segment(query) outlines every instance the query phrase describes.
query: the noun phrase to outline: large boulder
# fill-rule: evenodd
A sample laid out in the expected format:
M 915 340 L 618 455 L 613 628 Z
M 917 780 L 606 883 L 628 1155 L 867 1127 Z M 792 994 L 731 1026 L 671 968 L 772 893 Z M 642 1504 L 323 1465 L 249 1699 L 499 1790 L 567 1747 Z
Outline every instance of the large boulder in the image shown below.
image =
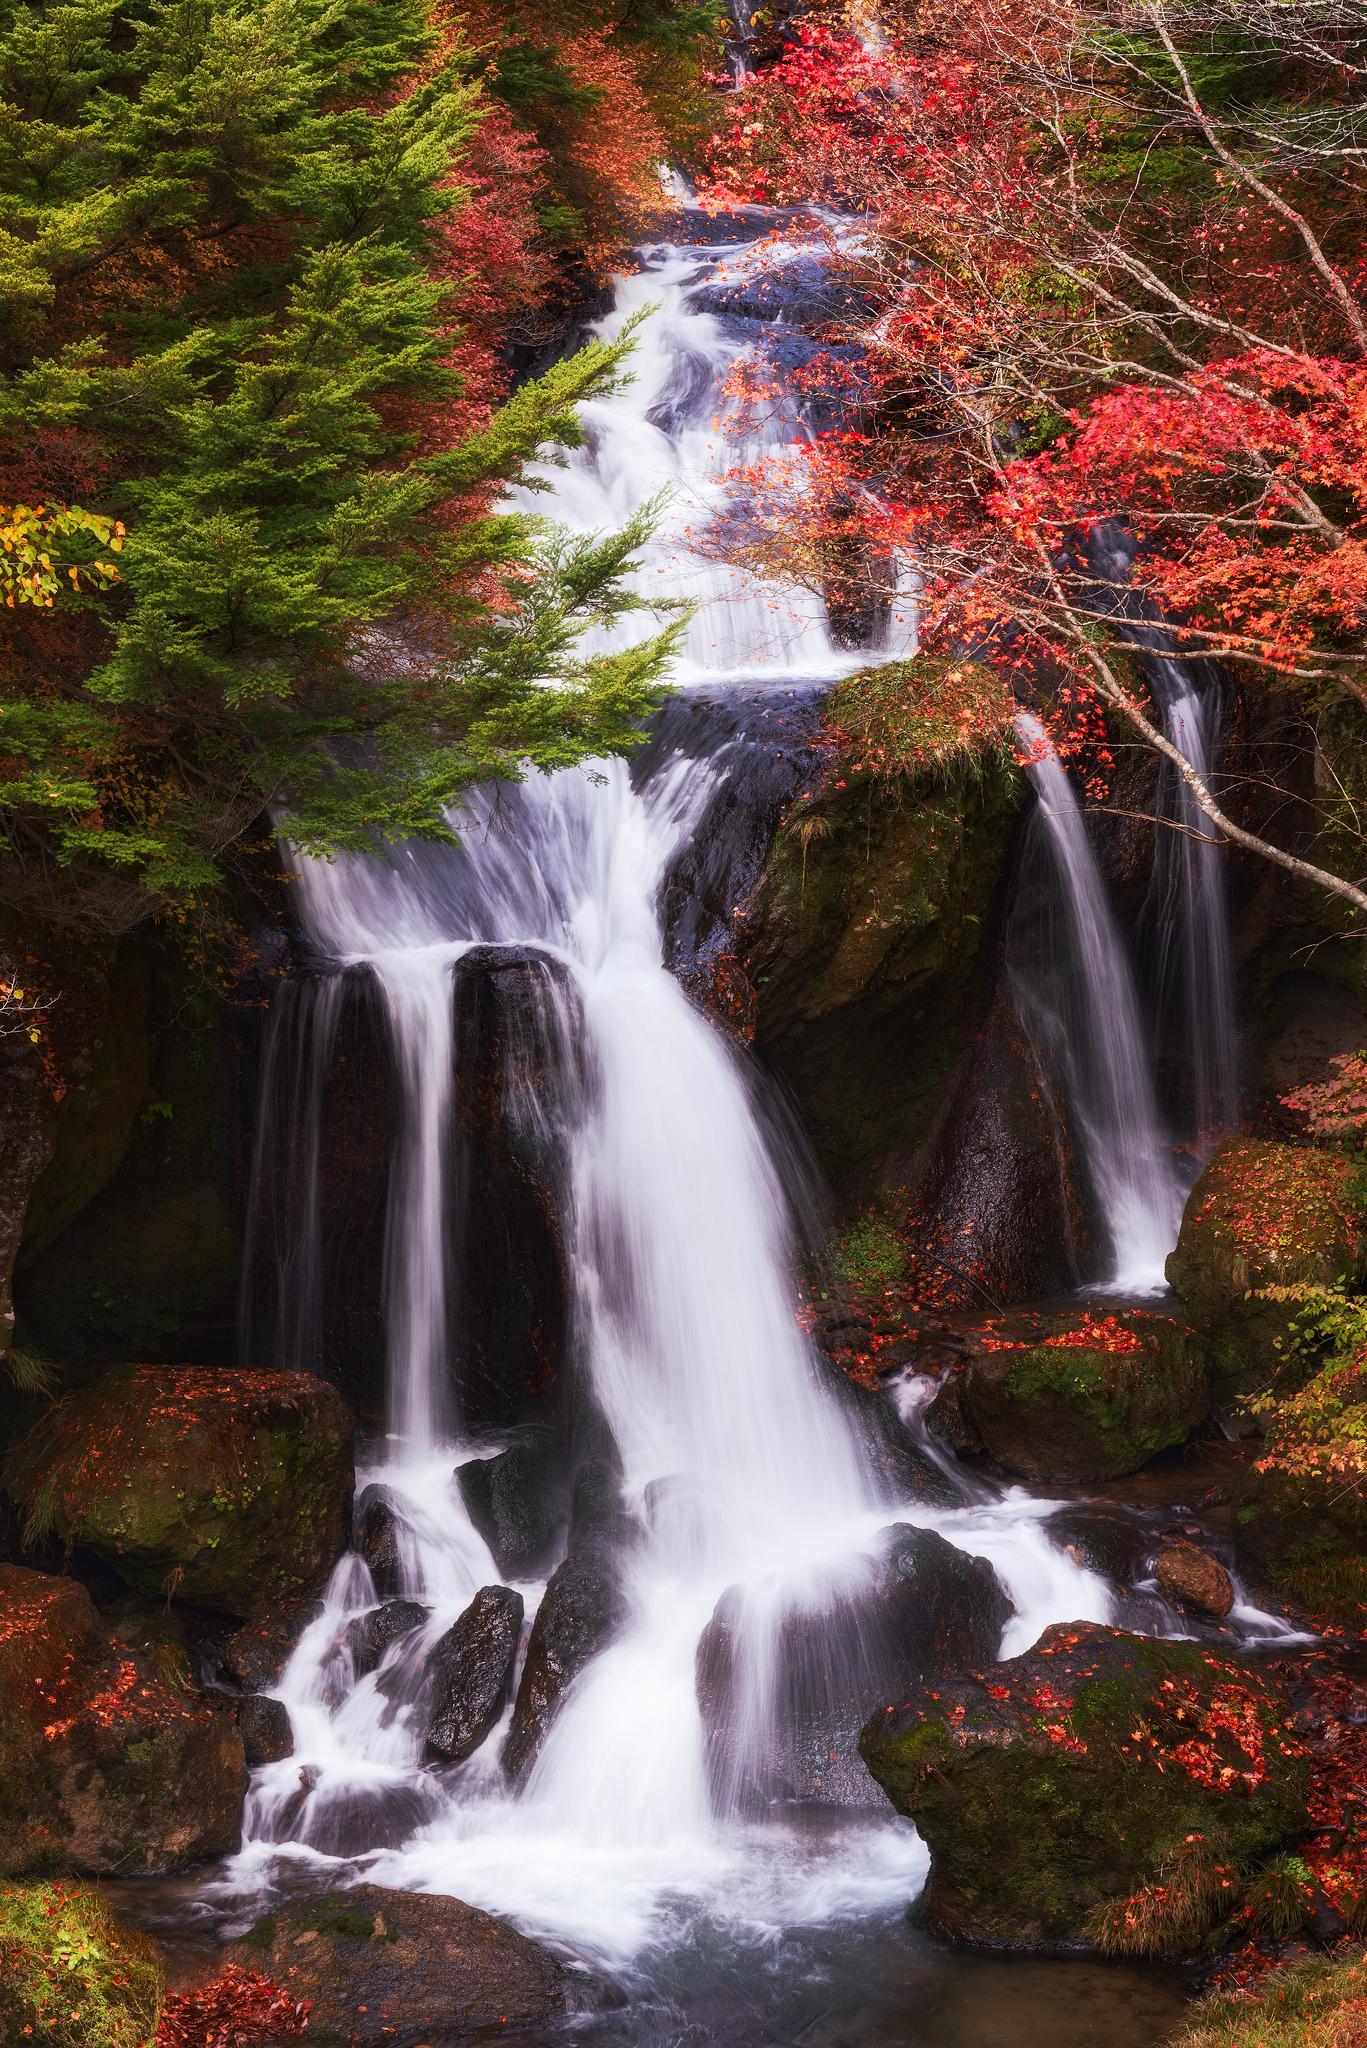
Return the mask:
M 13 1566 L 0 1564 L 0 1869 L 12 1877 L 44 1876 L 67 1868 L 86 1875 L 164 1875 L 237 1848 L 248 1776 L 241 1735 L 229 1715 L 209 1709 L 196 1696 L 171 1693 L 139 1651 L 112 1637 L 82 1584 Z
M 1034 1482 L 1052 1484 L 1095 1481 L 1135 1472 L 1160 1450 L 1182 1441 L 1209 1409 L 1209 1387 L 1201 1358 L 1190 1356 L 1180 1327 L 1168 1318 L 1131 1311 L 1099 1319 L 1089 1315 L 1014 1319 L 969 1340 L 970 1359 L 955 1389 L 956 1415 L 965 1410 L 986 1448 L 1004 1470 Z M 941 1393 L 931 1407 L 927 1420 L 934 1430 Z
M 1022 792 L 1021 778 L 995 743 L 978 753 L 950 743 L 938 759 L 937 734 L 926 732 L 926 759 L 903 774 L 882 774 L 861 745 L 825 757 L 827 767 L 773 835 L 761 884 L 738 892 L 732 940 L 755 992 L 754 1046 L 787 1085 L 843 1208 L 876 1188 L 892 1192 L 917 1185 L 981 1024 L 997 954 L 990 938 Z M 861 723 L 862 678 L 851 678 L 831 701 L 832 720 L 849 729 Z M 945 669 L 924 655 L 895 673 L 919 702 Z M 774 707 L 772 740 L 783 753 L 803 743 L 795 706 Z
M 1239 1570 L 1249 1578 L 1318 1615 L 1345 1621 L 1359 1630 L 1367 1627 L 1367 1490 L 1334 1473 L 1290 1472 L 1261 1460 L 1246 1470 L 1236 1490 L 1231 1521 Z
M 567 1559 L 551 1578 L 533 1624 L 509 1735 L 502 1753 L 502 1767 L 515 1782 L 523 1779 L 530 1770 L 565 1692 L 584 1667 L 610 1644 L 620 1629 L 626 1613 L 617 1561 L 610 1551 L 593 1550 Z
M 509 1580 L 533 1580 L 544 1576 L 563 1536 L 567 1513 L 560 1444 L 554 1434 L 547 1429 L 491 1458 L 470 1460 L 456 1469 L 456 1481 L 472 1523 L 488 1545 L 498 1570 Z
M 449 1896 L 396 1891 L 366 1884 L 349 1891 L 284 1903 L 225 1952 L 228 1960 L 262 1972 L 296 1998 L 310 2000 L 308 2041 L 371 2048 L 484 2032 L 544 2027 L 591 2003 L 592 1980 L 567 1970 L 542 1948 L 492 1916 Z
M 442 1761 L 459 1762 L 470 1756 L 483 1743 L 500 1717 L 508 1697 L 519 1644 L 524 1611 L 523 1597 L 508 1587 L 482 1587 L 468 1607 L 430 1649 L 425 1662 L 430 1687 L 427 1750 Z
M 718 1812 L 762 1808 L 775 1799 L 813 1799 L 838 1806 L 876 1804 L 858 1754 L 859 1733 L 875 1702 L 912 1691 L 931 1673 L 995 1661 L 1012 1607 L 986 1559 L 970 1556 L 933 1531 L 898 1524 L 882 1533 L 880 1555 L 828 1587 L 820 1604 L 791 1607 L 778 1618 L 750 1608 L 740 1587 L 724 1595 L 698 1644 L 696 1667 L 710 1787 Z
M 1167 1278 L 1182 1302 L 1194 1338 L 1204 1350 L 1217 1400 L 1262 1391 L 1285 1361 L 1289 1324 L 1296 1305 L 1257 1300 L 1258 1291 L 1270 1286 L 1361 1277 L 1367 1260 L 1364 1226 L 1346 1203 L 1350 1161 L 1334 1153 L 1236 1136 L 1215 1152 L 1188 1197 L 1177 1245 L 1166 1263 Z
M 1005 1948 L 1088 1944 L 1096 1909 L 1159 1881 L 1165 1860 L 1193 1834 L 1221 1844 L 1226 1860 L 1246 1869 L 1294 1840 L 1305 1829 L 1308 1762 L 1287 1727 L 1293 1704 L 1279 1683 L 1253 1662 L 1083 1622 L 1050 1627 L 1031 1651 L 989 1670 L 936 1679 L 873 1715 L 860 1740 L 860 1753 L 898 1811 L 914 1821 L 932 1856 L 924 1916 L 935 1934 Z
M 303 1374 L 142 1365 L 122 1368 L 62 1398 L 25 1432 L 6 1460 L 3 1482 L 32 1517 L 48 1520 L 63 1542 L 82 1545 L 109 1561 L 137 1591 L 244 1618 L 269 1612 L 278 1602 L 320 1591 L 350 1536 L 354 1457 L 354 1419 L 335 1388 Z

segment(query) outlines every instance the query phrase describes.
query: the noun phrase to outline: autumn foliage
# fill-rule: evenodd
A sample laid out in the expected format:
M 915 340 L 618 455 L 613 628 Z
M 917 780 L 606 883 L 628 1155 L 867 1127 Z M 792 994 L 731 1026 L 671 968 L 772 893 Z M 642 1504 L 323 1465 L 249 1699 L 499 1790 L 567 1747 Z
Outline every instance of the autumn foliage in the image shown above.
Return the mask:
M 1147 744 L 1172 743 L 1143 679 L 1147 644 L 1134 623 L 1162 615 L 1178 661 L 1221 657 L 1250 688 L 1292 689 L 1311 715 L 1345 691 L 1367 702 L 1362 626 L 1367 588 L 1364 265 L 1354 221 L 1364 108 L 1357 88 L 1367 17 L 1357 4 L 1279 10 L 1251 0 L 1089 10 L 1058 0 L 992 0 L 985 9 L 885 10 L 880 34 L 830 8 L 803 24 L 801 46 L 745 86 L 713 143 L 711 202 L 822 203 L 812 232 L 865 307 L 827 338 L 863 346 L 874 388 L 862 432 L 827 435 L 817 451 L 753 477 L 757 558 L 806 574 L 832 504 L 857 508 L 872 581 L 891 551 L 922 567 L 922 633 L 931 648 L 986 647 L 1029 695 L 1062 679 L 1120 712 Z M 1363 908 L 1367 898 L 1348 876 L 1298 869 Z M 1225 829 L 1216 793 L 1187 782 L 1198 802 Z

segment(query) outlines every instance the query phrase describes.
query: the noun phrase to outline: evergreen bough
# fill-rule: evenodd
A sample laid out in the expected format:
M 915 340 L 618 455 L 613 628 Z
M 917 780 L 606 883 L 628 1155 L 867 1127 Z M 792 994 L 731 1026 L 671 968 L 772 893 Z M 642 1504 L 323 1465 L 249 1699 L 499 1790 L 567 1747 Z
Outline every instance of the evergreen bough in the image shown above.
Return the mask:
M 458 46 L 440 60 L 421 0 L 86 0 L 34 6 L 0 0 L 0 465 L 0 498 L 90 511 L 127 527 L 113 582 L 63 576 L 52 610 L 0 609 L 6 643 L 0 667 L 0 896 L 15 908 L 116 932 L 215 888 L 224 851 L 273 805 L 287 805 L 290 837 L 310 854 L 373 848 L 386 840 L 450 835 L 449 813 L 471 784 L 632 747 L 681 630 L 668 621 L 623 654 L 585 655 L 582 635 L 643 606 L 623 580 L 650 528 L 650 511 L 608 536 L 566 538 L 528 514 L 496 509 L 498 488 L 551 446 L 579 443 L 578 406 L 615 388 L 632 339 L 591 344 L 519 390 L 483 429 L 444 449 L 434 428 L 460 388 L 450 363 L 460 295 L 433 275 L 436 237 L 464 197 L 452 175 L 483 108 Z

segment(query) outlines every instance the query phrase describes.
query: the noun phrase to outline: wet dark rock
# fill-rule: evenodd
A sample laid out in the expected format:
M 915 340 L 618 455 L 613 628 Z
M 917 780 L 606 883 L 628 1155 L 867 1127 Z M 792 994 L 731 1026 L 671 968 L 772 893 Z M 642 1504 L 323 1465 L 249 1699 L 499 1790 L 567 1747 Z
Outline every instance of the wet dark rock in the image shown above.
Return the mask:
M 1056 1511 L 1043 1525 L 1051 1540 L 1068 1550 L 1080 1567 L 1105 1577 L 1118 1587 L 1127 1588 L 1146 1575 L 1146 1567 L 1155 1543 L 1143 1523 L 1123 1509 L 1102 1504 L 1084 1503 Z
M 0 1874 L 40 1879 L 68 1869 L 91 1876 L 170 1874 L 238 1847 L 248 1777 L 241 1734 L 229 1714 L 169 1690 L 141 1650 L 112 1636 L 83 1586 L 73 1580 L 0 1564 Z
M 652 723 L 650 741 L 633 762 L 633 783 L 640 789 L 677 757 L 725 761 L 696 829 L 686 836 L 666 868 L 660 896 L 666 962 L 693 998 L 745 1041 L 754 1038 L 756 992 L 736 954 L 736 910 L 758 887 L 778 820 L 819 763 L 811 741 L 820 724 L 821 697 L 811 690 L 777 692 L 767 687 L 755 695 L 729 691 L 719 700 L 694 691 L 668 702 Z
M 1041 1074 L 1041 1060 L 1006 989 L 999 988 L 983 1031 L 972 1042 L 955 1092 L 919 1178 L 915 1257 L 918 1273 L 940 1303 L 982 1313 L 1007 1302 L 1069 1292 L 1083 1279 L 1097 1255 L 1099 1221 L 1090 1185 L 1066 1120 L 1066 1097 L 1058 1073 Z
M 864 773 L 861 756 L 844 753 L 809 787 L 814 836 L 774 831 L 759 887 L 752 890 L 733 942 L 756 993 L 754 1047 L 792 1095 L 826 1177 L 842 1205 L 873 1187 L 920 1188 L 986 1009 L 996 954 L 992 933 L 1021 790 L 1013 772 L 992 754 L 939 775 L 884 781 Z
M 1159 1451 L 1184 1439 L 1207 1412 L 1209 1389 L 1201 1355 L 1191 1356 L 1182 1327 L 1167 1318 L 1127 1310 L 1114 1318 L 1123 1336 L 1137 1340 L 1128 1348 L 1056 1343 L 1078 1329 L 1078 1316 L 1025 1319 L 984 1340 L 962 1375 L 962 1401 L 995 1461 L 1006 1471 L 1042 1484 L 1096 1481 L 1136 1471 Z
M 746 1728 L 757 1617 L 748 1620 L 741 1588 L 725 1594 L 698 1645 L 696 1668 L 711 1790 L 717 1811 L 761 1809 L 776 1799 L 799 1799 L 854 1806 L 877 1804 L 856 1745 L 873 1703 L 891 1694 L 902 1696 L 935 1672 L 995 1661 L 1011 1605 L 987 1560 L 969 1556 L 932 1531 L 897 1524 L 881 1533 L 882 1555 L 828 1586 L 821 1607 L 790 1609 L 778 1623 L 770 1710 L 765 1728 L 757 1733 Z
M 528 1580 L 544 1577 L 562 1537 L 566 1519 L 561 1451 L 557 1438 L 548 1430 L 491 1458 L 472 1460 L 458 1468 L 455 1476 L 470 1519 L 487 1544 L 499 1570 L 507 1579 Z
M 229 1960 L 259 1971 L 311 2002 L 307 2038 L 330 2048 L 380 2048 L 392 2042 L 403 2048 L 469 2034 L 548 2026 L 568 2013 L 591 2006 L 593 1981 L 565 1968 L 549 1953 L 493 1916 L 447 1896 L 387 1890 L 367 1883 L 352 1890 L 285 1903 L 224 1952 Z
M 925 1426 L 931 1434 L 960 1457 L 983 1456 L 987 1448 L 963 1398 L 962 1373 L 950 1372 L 943 1380 L 938 1391 L 925 1412 Z
M 280 1602 L 319 1593 L 346 1544 L 351 1523 L 355 1429 L 353 1416 L 334 1386 L 301 1372 L 214 1370 L 200 1366 L 138 1365 L 115 1367 L 44 1413 L 8 1452 L 6 1489 L 32 1513 L 40 1501 L 51 1502 L 55 1531 L 64 1543 L 79 1543 L 106 1559 L 137 1592 L 245 1619 L 272 1613 Z
M 1171 1601 L 1195 1613 L 1218 1619 L 1228 1615 L 1234 1605 L 1234 1589 L 1228 1574 L 1218 1560 L 1188 1543 L 1164 1548 L 1158 1555 L 1155 1572 L 1161 1591 Z
M 461 956 L 453 969 L 453 1013 L 456 1059 L 453 1104 L 451 1298 L 457 1305 L 452 1344 L 452 1376 L 464 1425 L 471 1431 L 503 1431 L 536 1419 L 546 1408 L 565 1365 L 569 1283 L 561 1219 L 565 1132 L 577 1119 L 583 1089 L 581 1008 L 573 979 L 564 964 L 530 947 L 478 947 Z
M 385 1340 L 383 1270 L 391 1156 L 400 1097 L 383 996 L 373 969 L 357 964 L 344 970 L 294 975 L 274 985 L 261 1067 L 254 1187 L 244 1280 L 245 1330 L 250 1355 L 287 1359 L 335 1383 L 361 1409 L 383 1408 Z
M 356 1501 L 355 1522 L 355 1546 L 369 1568 L 376 1593 L 384 1599 L 399 1596 L 406 1592 L 405 1544 L 405 1524 L 392 1489 L 373 1482 L 366 1487 Z
M 568 1558 L 552 1576 L 534 1622 L 508 1740 L 502 1754 L 503 1769 L 516 1782 L 529 1770 L 564 1693 L 578 1673 L 616 1637 L 627 1614 L 616 1563 L 610 1554 L 594 1551 Z
M 347 1625 L 342 1639 L 351 1655 L 354 1672 L 357 1680 L 378 1668 L 391 1644 L 422 1625 L 429 1610 L 420 1603 L 396 1598 L 356 1618 Z
M 252 1769 L 290 1757 L 294 1751 L 294 1739 L 289 1714 L 283 1702 L 273 1697 L 250 1696 L 241 1701 L 236 1716 L 248 1767 Z
M 497 1723 L 508 1697 L 519 1644 L 524 1611 L 522 1596 L 504 1585 L 481 1588 L 470 1605 L 427 1653 L 426 1667 L 430 1689 L 430 1718 L 427 1734 L 427 1751 L 446 1762 L 460 1762 L 475 1752 Z
M 200 1647 L 213 1683 L 250 1694 L 256 1693 L 278 1681 L 306 1626 L 322 1610 L 318 1602 L 284 1601 L 273 1614 L 208 1640 Z
M 622 1498 L 620 1460 L 610 1446 L 611 1454 L 588 1458 L 576 1472 L 572 1496 L 568 1545 L 571 1555 L 630 1547 L 640 1535 L 639 1526 L 626 1509 Z
M 1165 1857 L 1191 1834 L 1227 1838 L 1229 1860 L 1245 1868 L 1298 1838 L 1306 1824 L 1307 1762 L 1283 1731 L 1292 1703 L 1281 1684 L 1256 1663 L 1191 1645 L 1127 1635 L 1094 1623 L 1051 1626 L 1032 1651 L 990 1669 L 938 1678 L 872 1716 L 860 1740 L 860 1753 L 898 1811 L 914 1821 L 932 1856 L 924 1912 L 933 1934 L 1005 1949 L 1087 1945 L 1090 1910 L 1158 1880 Z M 1228 1714 L 1210 1715 L 1216 1690 L 1226 1687 L 1256 1719 L 1258 1732 L 1247 1748 L 1228 1729 Z
M 964 1495 L 953 1479 L 939 1466 L 882 1393 L 864 1387 L 840 1373 L 834 1377 L 835 1388 L 863 1441 L 871 1467 L 882 1477 L 884 1496 L 889 1504 L 914 1500 L 945 1507 L 962 1506 Z
M 873 297 L 841 274 L 839 265 L 812 257 L 744 264 L 735 276 L 715 278 L 692 290 L 688 303 L 697 310 L 766 322 L 781 320 L 791 325 L 866 321 L 877 305 Z

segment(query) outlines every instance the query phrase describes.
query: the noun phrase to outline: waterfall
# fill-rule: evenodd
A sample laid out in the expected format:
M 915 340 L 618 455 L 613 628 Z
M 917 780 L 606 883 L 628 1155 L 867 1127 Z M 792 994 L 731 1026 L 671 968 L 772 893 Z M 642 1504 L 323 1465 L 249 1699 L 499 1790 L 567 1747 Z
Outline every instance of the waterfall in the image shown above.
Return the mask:
M 366 1443 L 357 1484 L 398 1533 L 385 1588 L 358 1551 L 341 1560 L 275 1691 L 288 1707 L 295 1754 L 253 1772 L 243 1846 L 220 1890 L 254 1906 L 294 1870 L 451 1893 L 614 1965 L 693 1942 L 706 1963 L 737 1932 L 769 1956 L 775 1930 L 901 1913 L 927 1867 L 917 1835 L 865 1784 L 863 1805 L 815 1786 L 757 1812 L 710 1775 L 697 1676 L 699 1645 L 724 1602 L 742 1652 L 741 1758 L 763 1747 L 784 1618 L 826 1614 L 868 1586 L 889 1524 L 928 1528 L 991 1565 L 1013 1604 L 1000 1654 L 1019 1654 L 1053 1621 L 1110 1619 L 1112 1594 L 1047 1535 L 1052 1504 L 978 1485 L 955 1507 L 899 1497 L 801 1325 L 790 1219 L 805 1169 L 757 1115 L 751 1063 L 666 972 L 659 908 L 667 865 L 693 838 L 730 759 L 656 748 L 635 774 L 613 761 L 471 800 L 455 845 L 404 844 L 382 857 L 299 862 L 295 896 L 319 976 L 275 998 L 259 1131 L 248 1319 L 274 1354 L 300 1364 L 332 1357 L 334 1295 L 382 1328 L 387 1377 L 386 1440 Z M 784 289 L 810 277 L 790 247 L 703 242 L 643 250 L 600 333 L 648 305 L 630 387 L 586 409 L 586 445 L 544 475 L 554 497 L 526 500 L 580 532 L 606 529 L 667 483 L 675 492 L 638 584 L 696 601 L 681 679 L 754 685 L 838 677 L 868 656 L 835 648 L 819 596 L 732 571 L 705 546 L 710 521 L 738 509 L 732 470 L 804 435 L 803 404 L 789 396 L 739 443 L 724 382 L 742 356 L 793 332 L 740 311 L 763 263 Z M 546 1371 L 579 1464 L 561 1549 L 612 1575 L 621 1621 L 569 1687 L 530 1770 L 514 1784 L 500 1764 L 512 1709 L 466 1761 L 433 1769 L 425 1751 L 426 1655 L 500 1569 L 469 1513 L 455 1469 L 510 1440 L 498 1376 Z M 1073 987 L 1035 1027 L 1068 1044 L 1100 1172 L 1108 1165 L 1119 1285 L 1150 1281 L 1180 1206 L 1159 1139 L 1132 988 L 1062 768 L 1050 756 L 1033 769 L 1081 950 Z M 526 1316 L 478 1351 L 470 1330 L 493 1277 L 523 1283 L 559 1290 L 553 1330 Z M 365 1669 L 348 1631 L 397 1590 L 425 1614 Z M 493 1124 L 507 1141 L 508 1183 L 491 1195 L 478 1179 L 477 1141 Z M 914 574 L 903 570 L 887 650 L 914 646 Z M 513 1577 L 530 1622 L 547 1587 Z
M 872 1813 L 859 1833 L 805 1838 L 712 1808 L 695 1679 L 696 1647 L 723 1593 L 736 1592 L 750 1618 L 752 1664 L 761 1674 L 785 1612 L 849 1594 L 892 1520 L 930 1526 L 993 1563 L 1017 1606 L 1005 1650 L 1024 1647 L 1050 1620 L 1107 1616 L 1110 1596 L 1043 1535 L 1044 1504 L 977 1499 L 958 1510 L 888 1500 L 795 1315 L 786 1175 L 799 1170 L 764 1138 L 741 1056 L 664 969 L 657 901 L 666 861 L 695 825 L 725 764 L 671 757 L 638 790 L 622 762 L 533 780 L 451 848 L 404 847 L 386 859 L 299 863 L 299 904 L 315 945 L 348 974 L 368 967 L 382 993 L 402 1091 L 386 1265 L 393 1444 L 358 1481 L 382 1480 L 406 1530 L 405 1592 L 428 1605 L 429 1620 L 358 1681 L 340 1640 L 377 1597 L 360 1557 L 344 1559 L 280 1686 L 296 1734 L 295 1756 L 255 1773 L 235 1883 L 251 1883 L 278 1858 L 366 1858 L 378 1881 L 452 1890 L 600 1955 L 621 1955 L 679 1914 L 796 1913 L 795 1899 L 828 1886 L 832 1911 L 848 1910 L 850 1857 L 873 1862 L 861 1898 L 903 1898 L 919 1884 L 925 1861 L 912 1831 Z M 497 1736 L 454 1774 L 424 1769 L 418 1702 L 423 1653 L 498 1570 L 451 1480 L 460 1456 L 460 1389 L 444 1378 L 440 1333 L 451 1272 L 445 1133 L 463 1046 L 448 1024 L 452 976 L 476 949 L 538 949 L 559 1026 L 581 1046 L 582 1078 L 542 1082 L 541 1113 L 565 1130 L 564 1229 L 574 1294 L 574 1346 L 616 1452 L 628 1534 L 620 1555 L 627 1624 L 571 1690 L 525 1786 L 516 1794 L 497 1769 Z M 518 1584 L 531 1610 L 542 1587 Z
M 1242 1064 L 1233 975 L 1231 938 L 1220 837 L 1173 766 L 1161 763 L 1156 804 L 1159 821 L 1149 888 L 1140 923 L 1154 1013 L 1159 1025 L 1182 1050 L 1181 1119 L 1203 1152 L 1240 1121 Z M 1091 530 L 1087 548 L 1100 578 L 1099 603 L 1122 610 L 1129 636 L 1145 650 L 1140 661 L 1162 715 L 1165 733 L 1209 785 L 1217 758 L 1222 689 L 1213 663 L 1179 658 L 1154 606 L 1127 589 L 1137 543 L 1126 529 L 1106 520 Z
M 1184 781 L 1166 761 L 1160 772 L 1158 813 L 1167 824 L 1159 829 L 1144 921 L 1153 934 L 1155 1005 L 1160 1018 L 1169 1018 L 1191 1067 L 1192 1124 L 1198 1143 L 1208 1146 L 1239 1124 L 1241 1066 L 1228 917 L 1219 837 Z M 1163 713 L 1165 731 L 1209 786 L 1218 736 L 1219 689 L 1212 679 L 1202 685 L 1185 665 L 1155 651 L 1144 663 Z
M 1076 794 L 1039 719 L 1022 711 L 1014 721 L 1039 799 L 1036 827 L 1045 837 L 1060 886 L 1057 898 L 1066 914 L 1051 943 L 1010 964 L 1016 1004 L 1043 1065 L 1051 1054 L 1061 1062 L 1070 1106 L 1111 1241 L 1114 1267 L 1105 1284 L 1126 1294 L 1162 1289 L 1166 1256 L 1176 1241 L 1185 1192 L 1160 1123 L 1151 1076 L 1152 1058 L 1131 970 L 1096 863 Z

